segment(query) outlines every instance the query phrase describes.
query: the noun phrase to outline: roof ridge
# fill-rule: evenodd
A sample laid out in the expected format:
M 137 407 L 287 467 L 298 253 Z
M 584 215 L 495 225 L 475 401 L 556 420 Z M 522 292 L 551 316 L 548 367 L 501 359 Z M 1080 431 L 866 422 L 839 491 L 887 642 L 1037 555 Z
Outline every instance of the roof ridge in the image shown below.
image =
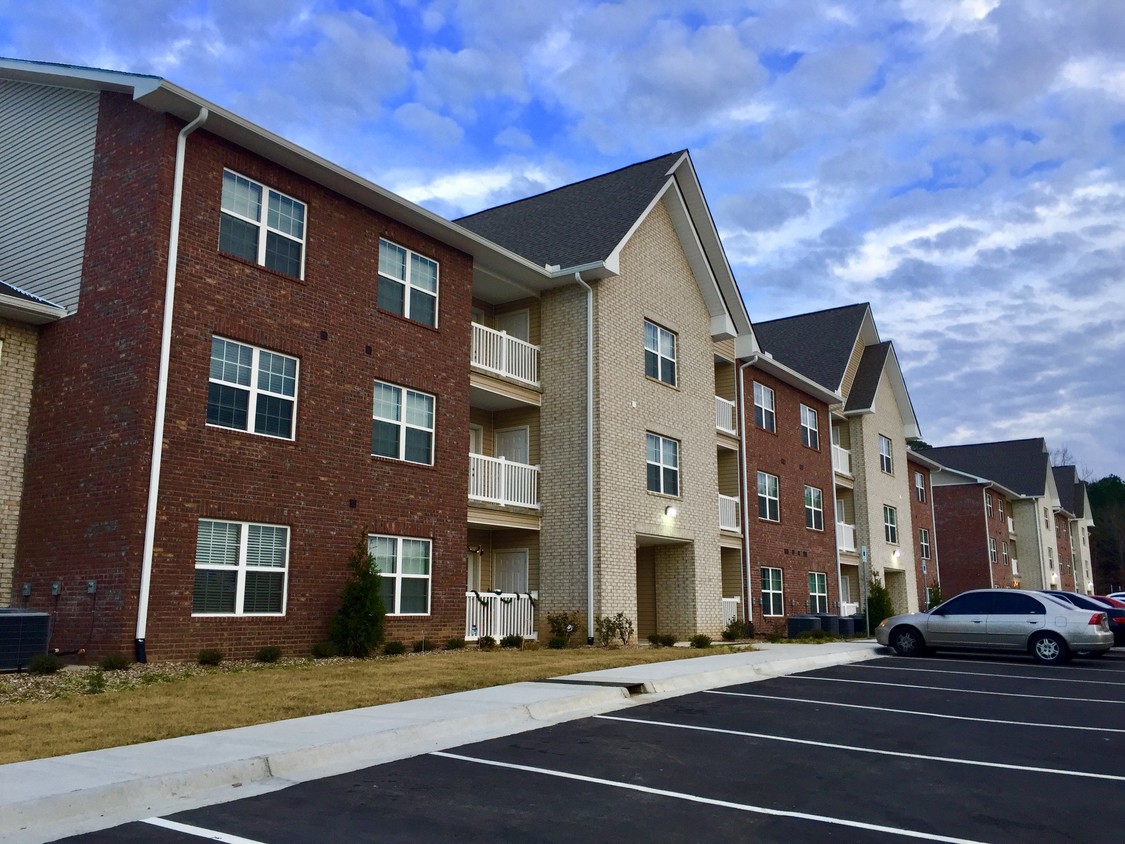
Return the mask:
M 764 325 L 798 318 L 814 316 L 861 307 L 865 307 L 870 308 L 870 302 L 865 301 L 813 311 L 782 317 L 775 318 L 771 320 L 758 320 L 754 322 L 754 326 Z

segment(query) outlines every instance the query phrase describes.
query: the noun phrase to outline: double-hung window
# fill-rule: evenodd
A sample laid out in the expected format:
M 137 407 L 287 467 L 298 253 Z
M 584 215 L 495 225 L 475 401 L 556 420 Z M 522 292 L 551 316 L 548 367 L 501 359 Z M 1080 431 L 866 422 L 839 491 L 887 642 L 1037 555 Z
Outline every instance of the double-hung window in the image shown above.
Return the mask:
M 815 613 L 828 613 L 827 577 L 825 573 L 817 572 L 809 572 L 808 576 L 809 584 L 809 604 L 810 612 Z
M 753 386 L 754 396 L 755 426 L 771 432 L 776 431 L 775 400 L 774 390 L 755 381 Z
M 647 488 L 649 492 L 672 496 L 679 496 L 679 443 L 675 440 L 651 433 L 646 433 L 646 452 Z
M 1005 499 L 1001 496 L 997 496 L 996 500 L 999 518 L 1002 520 L 1006 517 L 1005 507 Z
M 931 557 L 929 530 L 924 528 L 919 529 L 920 548 L 921 558 L 928 561 Z
M 192 615 L 282 615 L 285 611 L 289 546 L 289 528 L 285 526 L 214 520 L 198 520 L 194 589 L 192 601 Z
M 763 616 L 784 616 L 784 603 L 782 573 L 781 568 L 761 567 L 762 593 L 761 599 Z
M 675 334 L 646 320 L 644 326 L 645 372 L 647 376 L 673 386 L 677 384 L 677 347 Z
M 803 404 L 800 404 L 802 444 L 808 447 L 819 450 L 818 414 L 816 410 Z
M 988 540 L 989 555 L 990 563 L 994 565 L 998 563 L 997 543 L 995 538 L 990 537 Z
M 922 503 L 924 503 L 926 499 L 925 479 L 923 473 L 919 472 L 915 472 L 915 485 L 917 500 Z
M 879 435 L 880 466 L 882 471 L 888 474 L 893 474 L 893 459 L 892 442 L 887 436 Z
M 823 507 L 823 492 L 818 488 L 806 485 L 804 488 L 805 502 L 806 528 L 820 530 L 824 530 Z
M 384 239 L 379 240 L 379 270 L 377 304 L 379 308 L 429 326 L 437 326 L 439 267 L 437 262 Z
M 428 615 L 430 611 L 431 571 L 431 540 L 382 535 L 368 535 L 368 549 L 381 576 L 381 593 L 388 615 Z
M 885 537 L 886 542 L 893 544 L 898 544 L 897 513 L 896 508 L 884 505 L 883 510 L 884 519 Z
M 298 362 L 296 358 L 218 337 L 212 337 L 206 420 L 207 424 L 290 440 L 294 438 L 295 413 L 298 373 Z
M 1003 564 L 1007 567 L 1010 563 L 1010 552 L 1009 543 L 1005 540 L 1002 544 L 1002 550 Z
M 435 407 L 435 396 L 387 383 L 376 381 L 374 385 L 374 398 L 372 432 L 372 455 L 428 465 L 433 465 L 433 450 Z
M 298 278 L 304 278 L 305 204 L 227 169 L 223 175 L 219 244 L 220 251 Z
M 986 493 L 986 509 L 987 517 L 991 519 L 994 513 L 993 500 L 992 494 Z
M 779 480 L 777 476 L 763 472 L 757 472 L 759 519 L 777 522 L 780 521 L 779 502 Z

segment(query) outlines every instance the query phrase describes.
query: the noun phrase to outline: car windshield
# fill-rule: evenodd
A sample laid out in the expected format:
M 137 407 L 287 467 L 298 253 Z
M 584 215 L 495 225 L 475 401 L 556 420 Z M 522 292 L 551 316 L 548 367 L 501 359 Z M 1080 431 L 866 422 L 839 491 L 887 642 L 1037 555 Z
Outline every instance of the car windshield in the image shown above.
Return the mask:
M 1074 609 L 1075 605 L 1064 598 L 1048 592 L 1041 592 L 1040 595 L 1043 598 L 1068 609 Z

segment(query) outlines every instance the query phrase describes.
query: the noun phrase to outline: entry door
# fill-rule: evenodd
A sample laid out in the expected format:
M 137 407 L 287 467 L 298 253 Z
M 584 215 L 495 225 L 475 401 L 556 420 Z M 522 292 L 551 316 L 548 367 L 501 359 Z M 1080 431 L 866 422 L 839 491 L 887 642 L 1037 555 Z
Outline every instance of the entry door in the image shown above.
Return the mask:
M 528 549 L 499 551 L 495 552 L 493 560 L 493 566 L 492 589 L 504 592 L 513 593 L 528 593 Z
M 515 338 L 526 342 L 529 341 L 529 310 L 521 310 L 497 315 L 494 320 L 497 330 L 503 331 Z
M 841 575 L 840 581 L 841 583 L 841 601 L 852 602 L 850 582 L 850 576 L 846 575 Z
M 496 457 L 503 457 L 512 462 L 529 465 L 529 427 L 524 427 L 497 430 L 495 434 Z
M 469 427 L 469 450 L 470 454 L 475 454 L 479 455 L 483 453 L 483 428 L 479 425 L 471 424 Z

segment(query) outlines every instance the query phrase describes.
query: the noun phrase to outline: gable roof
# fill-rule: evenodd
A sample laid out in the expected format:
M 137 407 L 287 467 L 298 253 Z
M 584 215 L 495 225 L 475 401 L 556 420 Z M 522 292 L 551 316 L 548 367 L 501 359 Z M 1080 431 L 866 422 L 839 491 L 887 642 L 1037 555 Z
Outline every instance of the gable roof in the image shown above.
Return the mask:
M 845 413 L 866 410 L 873 408 L 879 384 L 892 344 L 887 341 L 866 347 L 865 348 L 844 409 Z
M 21 322 L 35 324 L 43 324 L 55 321 L 66 316 L 67 312 L 64 308 L 13 285 L 0 281 L 0 317 L 6 317 Z
M 754 324 L 755 335 L 762 350 L 786 365 L 834 391 L 839 391 L 857 339 L 871 315 L 868 302 L 851 305 Z M 872 341 L 878 342 L 877 331 Z
M 1047 472 L 1050 464 L 1044 438 L 1029 439 L 931 448 L 926 450 L 926 456 L 945 466 L 983 478 L 996 481 L 1021 496 L 1038 498 L 1047 496 Z

